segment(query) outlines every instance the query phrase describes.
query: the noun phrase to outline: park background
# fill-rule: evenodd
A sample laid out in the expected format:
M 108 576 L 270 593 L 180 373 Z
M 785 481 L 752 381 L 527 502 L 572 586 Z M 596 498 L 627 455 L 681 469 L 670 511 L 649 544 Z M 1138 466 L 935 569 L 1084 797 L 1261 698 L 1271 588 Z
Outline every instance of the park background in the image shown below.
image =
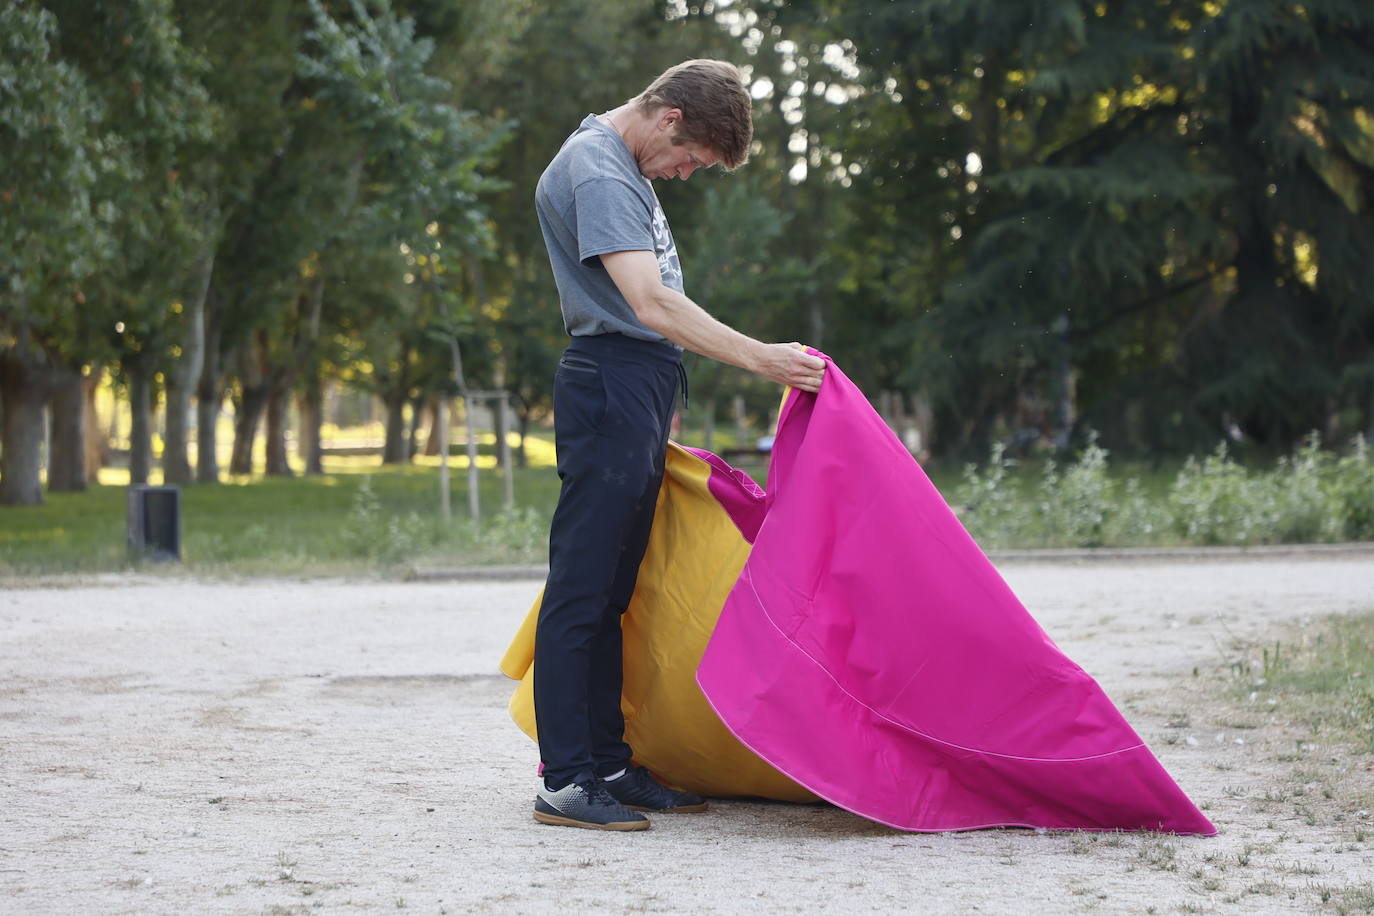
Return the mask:
M 755 104 L 756 144 L 745 168 L 657 186 L 679 244 L 688 292 L 724 321 L 762 339 L 802 341 L 828 352 L 867 393 L 986 546 L 1256 543 L 1374 538 L 1374 289 L 1374 7 L 1363 0 L 748 2 L 480 0 L 18 1 L 0 7 L 0 562 L 10 573 L 123 568 L 124 486 L 145 481 L 183 486 L 186 561 L 200 570 L 319 572 L 538 559 L 557 487 L 548 428 L 553 369 L 564 333 L 531 198 L 540 171 L 581 118 L 628 99 L 665 67 L 689 57 L 723 57 L 742 66 Z M 769 429 L 780 391 L 736 369 L 689 358 L 692 398 L 680 438 L 719 451 L 749 450 Z M 496 429 L 479 433 L 483 522 L 439 513 L 436 417 L 453 402 L 455 467 L 466 464 L 466 394 L 508 391 L 513 468 L 494 469 Z

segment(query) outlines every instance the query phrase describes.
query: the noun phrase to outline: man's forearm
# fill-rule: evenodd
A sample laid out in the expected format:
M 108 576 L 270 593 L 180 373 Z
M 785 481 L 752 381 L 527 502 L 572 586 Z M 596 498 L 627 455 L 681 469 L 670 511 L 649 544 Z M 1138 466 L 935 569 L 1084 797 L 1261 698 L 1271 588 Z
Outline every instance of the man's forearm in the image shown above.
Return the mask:
M 638 317 L 646 326 L 686 349 L 704 356 L 751 371 L 757 371 L 764 358 L 766 345 L 732 328 L 715 318 L 685 295 L 663 286 L 654 297 L 638 310 Z

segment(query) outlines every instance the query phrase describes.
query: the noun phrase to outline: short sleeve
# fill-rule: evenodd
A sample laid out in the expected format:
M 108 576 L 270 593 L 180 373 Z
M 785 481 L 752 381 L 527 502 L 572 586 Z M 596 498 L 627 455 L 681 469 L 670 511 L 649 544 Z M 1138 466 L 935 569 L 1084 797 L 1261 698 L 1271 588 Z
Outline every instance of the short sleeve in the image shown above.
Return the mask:
M 574 202 L 579 258 L 584 266 L 600 268 L 599 255 L 617 251 L 655 250 L 651 211 L 640 194 L 623 181 L 613 178 L 596 178 L 580 184 L 574 191 Z

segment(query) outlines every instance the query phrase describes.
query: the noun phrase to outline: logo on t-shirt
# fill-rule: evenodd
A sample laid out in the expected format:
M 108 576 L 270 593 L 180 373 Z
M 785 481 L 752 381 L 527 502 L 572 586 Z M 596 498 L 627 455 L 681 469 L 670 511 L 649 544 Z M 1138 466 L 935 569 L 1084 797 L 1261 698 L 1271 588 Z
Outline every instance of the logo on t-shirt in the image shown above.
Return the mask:
M 683 291 L 683 278 L 676 246 L 662 208 L 656 202 L 651 222 L 654 245 L 663 284 L 679 291 Z

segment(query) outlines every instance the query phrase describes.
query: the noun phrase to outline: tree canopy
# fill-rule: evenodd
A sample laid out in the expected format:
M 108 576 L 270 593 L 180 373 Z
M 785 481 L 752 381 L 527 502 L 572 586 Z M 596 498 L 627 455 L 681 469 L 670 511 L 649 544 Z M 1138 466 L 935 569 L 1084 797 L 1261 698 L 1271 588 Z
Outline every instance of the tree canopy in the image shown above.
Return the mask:
M 1363 275 L 1374 254 L 1374 7 L 1362 0 L 610 0 L 209 0 L 17 0 L 0 11 L 0 392 L 4 416 L 0 503 L 38 502 L 42 407 L 101 368 L 114 374 L 136 405 L 135 478 L 148 469 L 148 405 L 166 398 L 168 479 L 191 480 L 185 444 L 194 394 L 199 481 L 219 480 L 212 430 L 226 395 L 235 407 L 234 473 L 250 470 L 254 437 L 266 434 L 270 472 L 286 473 L 284 419 L 292 398 L 317 437 L 321 386 L 332 380 L 374 392 L 389 406 L 388 461 L 408 457 L 400 417 L 451 393 L 455 347 L 471 384 L 515 390 L 522 424 L 549 412 L 554 356 L 564 338 L 555 291 L 530 201 L 539 173 L 586 112 L 613 108 L 674 62 L 716 56 L 741 65 L 755 101 L 756 144 L 746 168 L 658 189 L 680 244 L 688 294 L 745 333 L 820 346 L 876 398 L 882 391 L 928 418 L 923 446 L 937 456 L 968 456 L 989 447 L 1068 449 L 1093 429 L 1108 448 L 1145 455 L 1207 449 L 1220 437 L 1285 451 L 1315 428 L 1333 445 L 1374 430 L 1374 291 Z M 694 365 L 695 411 L 715 411 L 722 396 L 741 395 L 763 415 L 777 393 L 735 369 Z M 54 424 L 53 457 L 73 446 Z

